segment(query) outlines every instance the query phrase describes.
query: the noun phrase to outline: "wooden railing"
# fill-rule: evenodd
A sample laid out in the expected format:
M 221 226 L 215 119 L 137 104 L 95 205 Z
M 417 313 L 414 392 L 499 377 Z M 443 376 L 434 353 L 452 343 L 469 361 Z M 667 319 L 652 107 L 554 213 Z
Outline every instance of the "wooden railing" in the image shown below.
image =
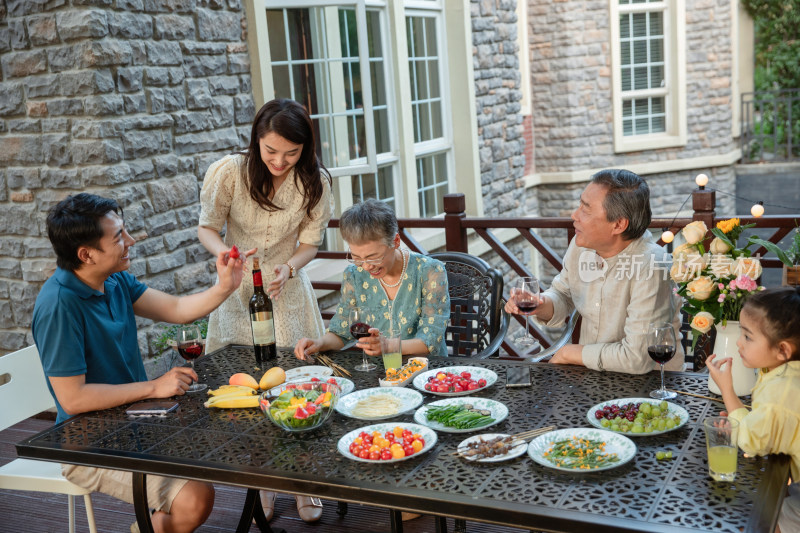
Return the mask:
M 499 258 L 503 261 L 519 276 L 535 275 L 492 231 L 509 228 L 515 230 L 558 272 L 562 267 L 562 257 L 533 230 L 549 229 L 564 230 L 568 243 L 575 236 L 572 220 L 566 217 L 495 218 L 479 217 L 468 217 L 465 212 L 465 198 L 462 193 L 444 195 L 444 217 L 434 219 L 398 218 L 401 239 L 409 249 L 424 255 L 437 250 L 428 250 L 411 235 L 410 229 L 443 229 L 445 234 L 445 250 L 469 253 L 469 233 L 470 229 L 483 240 Z M 695 220 L 701 220 L 710 228 L 720 220 L 715 213 L 716 199 L 714 190 L 698 189 L 692 193 L 693 216 L 689 218 L 653 218 L 649 228 L 659 232 L 669 230 L 676 234 L 685 226 Z M 739 217 L 742 224 L 755 223 L 757 228 L 776 229 L 771 236 L 759 236 L 776 244 L 793 229 L 800 216 L 785 216 Z M 533 335 L 537 337 L 544 347 L 548 347 L 551 341 L 537 326 L 534 321 L 530 321 L 529 326 Z M 317 281 L 312 280 L 313 287 L 320 290 L 340 290 L 341 282 Z M 320 259 L 345 259 L 346 251 L 320 251 L 316 256 Z M 502 348 L 512 357 L 519 357 L 523 355 L 513 344 L 504 342 Z M 779 259 L 768 259 L 761 260 L 763 268 L 781 268 L 782 264 Z M 515 321 L 524 326 L 527 318 L 514 314 Z M 329 228 L 339 228 L 339 219 L 330 219 Z M 766 249 L 753 250 L 754 255 L 766 255 Z M 323 318 L 330 319 L 333 313 L 329 311 L 323 311 Z M 663 241 L 659 239 L 657 244 L 664 245 Z M 577 342 L 577 327 L 574 336 Z M 666 248 L 671 251 L 671 243 Z M 504 292 L 508 298 L 508 288 Z

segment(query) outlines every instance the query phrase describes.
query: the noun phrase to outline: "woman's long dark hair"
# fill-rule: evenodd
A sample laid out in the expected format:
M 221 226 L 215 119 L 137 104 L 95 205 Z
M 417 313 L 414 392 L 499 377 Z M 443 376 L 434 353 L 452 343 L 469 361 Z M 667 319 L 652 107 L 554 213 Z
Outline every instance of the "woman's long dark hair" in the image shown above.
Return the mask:
M 295 166 L 295 185 L 298 191 L 304 192 L 306 201 L 305 206 L 308 217 L 320 200 L 323 189 L 320 177 L 323 171 L 331 184 L 330 176 L 317 157 L 315 136 L 311 119 L 306 109 L 298 102 L 288 99 L 275 99 L 265 104 L 257 113 L 252 128 L 250 142 L 245 155 L 245 163 L 242 167 L 243 179 L 248 186 L 251 198 L 266 210 L 273 211 L 282 209 L 271 201 L 269 197 L 274 190 L 273 177 L 268 168 L 261 158 L 259 140 L 272 131 L 292 143 L 303 146 L 300 158 Z

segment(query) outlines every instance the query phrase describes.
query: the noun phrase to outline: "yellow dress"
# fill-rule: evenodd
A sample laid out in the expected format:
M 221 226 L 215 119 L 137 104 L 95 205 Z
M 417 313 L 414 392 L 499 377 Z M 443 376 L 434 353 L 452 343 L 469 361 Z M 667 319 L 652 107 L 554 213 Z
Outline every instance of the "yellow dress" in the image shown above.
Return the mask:
M 289 260 L 297 247 L 298 242 L 318 247 L 322 243 L 325 230 L 333 212 L 333 200 L 327 178 L 322 177 L 323 193 L 311 216 L 307 217 L 301 183 L 296 184 L 293 170 L 276 192 L 272 201 L 283 210 L 269 211 L 262 208 L 251 198 L 240 172 L 244 157 L 235 153 L 213 163 L 206 173 L 200 195 L 201 209 L 199 224 L 220 231 L 227 224 L 224 241 L 229 247 L 235 244 L 242 251 L 258 248 L 264 286 L 274 279 L 273 268 Z M 272 301 L 277 346 L 293 346 L 302 337 L 320 337 L 324 329 L 315 294 L 308 277 L 303 269 L 297 269 L 294 278 L 288 280 L 280 296 Z M 207 353 L 230 343 L 252 345 L 252 336 L 249 319 L 249 300 L 253 293 L 252 276 L 246 274 L 239 289 L 210 315 L 206 345 Z

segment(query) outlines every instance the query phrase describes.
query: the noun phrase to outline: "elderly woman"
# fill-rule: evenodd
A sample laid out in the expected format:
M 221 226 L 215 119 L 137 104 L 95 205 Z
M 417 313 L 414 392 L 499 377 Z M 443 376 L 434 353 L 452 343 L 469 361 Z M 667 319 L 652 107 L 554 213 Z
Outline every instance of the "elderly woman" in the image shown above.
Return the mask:
M 370 318 L 370 336 L 361 338 L 356 346 L 372 357 L 381 355 L 380 336 L 391 334 L 401 337 L 401 350 L 404 355 L 427 355 L 446 356 L 445 331 L 450 315 L 450 305 L 446 272 L 440 261 L 401 248 L 397 221 L 392 209 L 385 203 L 371 199 L 348 208 L 340 218 L 340 232 L 350 248 L 348 259 L 352 264 L 344 272 L 339 305 L 326 333 L 317 339 L 301 338 L 295 348 L 295 355 L 300 359 L 317 352 L 338 349 L 353 338 L 349 328 L 349 311 L 355 307 L 366 308 Z

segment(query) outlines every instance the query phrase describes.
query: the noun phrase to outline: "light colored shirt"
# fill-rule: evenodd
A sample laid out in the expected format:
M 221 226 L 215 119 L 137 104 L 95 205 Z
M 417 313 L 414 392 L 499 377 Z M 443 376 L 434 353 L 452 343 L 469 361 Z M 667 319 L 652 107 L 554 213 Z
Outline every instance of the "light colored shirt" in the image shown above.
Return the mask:
M 550 288 L 543 293 L 553 302 L 554 315 L 546 326 L 556 327 L 562 325 L 573 309 L 577 309 L 582 319 L 580 334 L 583 364 L 588 368 L 637 374 L 647 373 L 659 366 L 647 354 L 647 335 L 650 323 L 668 322 L 673 324 L 676 334 L 676 355 L 664 366 L 668 370 L 683 370 L 684 354 L 680 341 L 680 297 L 673 292 L 674 285 L 667 276 L 672 259 L 665 250 L 653 242 L 651 233 L 647 230 L 642 237 L 634 240 L 617 255 L 603 260 L 594 250 L 577 246 L 573 238 L 564 257 L 562 270 L 554 279 Z
M 403 339 L 421 339 L 433 356 L 448 356 L 445 340 L 445 332 L 450 316 L 450 305 L 447 276 L 444 265 L 438 260 L 409 251 L 408 265 L 394 300 L 389 299 L 381 283 L 361 267 L 350 265 L 344 271 L 339 305 L 329 324 L 329 331 L 347 341 L 354 338 L 349 329 L 349 311 L 355 307 L 362 307 L 368 310 L 369 325 L 380 330 L 381 334 L 388 335 L 390 330 Z
M 800 480 L 800 400 L 800 361 L 791 361 L 768 372 L 761 371 L 752 393 L 752 411 L 742 408 L 729 413 L 729 418 L 739 421 L 738 445 L 745 452 L 752 455 L 765 455 L 775 453 L 783 453 L 791 456 L 791 465 L 792 479 L 796 481 Z

